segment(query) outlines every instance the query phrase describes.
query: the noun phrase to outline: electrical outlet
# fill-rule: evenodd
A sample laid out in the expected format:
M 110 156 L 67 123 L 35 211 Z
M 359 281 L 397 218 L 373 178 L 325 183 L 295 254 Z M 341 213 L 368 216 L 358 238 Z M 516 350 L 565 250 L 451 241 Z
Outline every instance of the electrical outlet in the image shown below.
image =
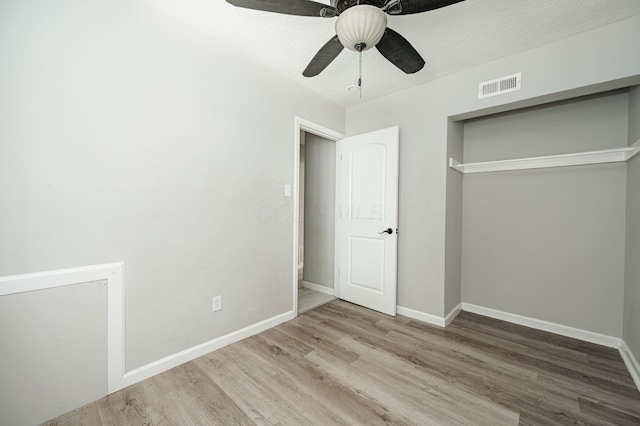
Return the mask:
M 212 302 L 212 309 L 214 312 L 222 309 L 221 295 L 213 297 Z

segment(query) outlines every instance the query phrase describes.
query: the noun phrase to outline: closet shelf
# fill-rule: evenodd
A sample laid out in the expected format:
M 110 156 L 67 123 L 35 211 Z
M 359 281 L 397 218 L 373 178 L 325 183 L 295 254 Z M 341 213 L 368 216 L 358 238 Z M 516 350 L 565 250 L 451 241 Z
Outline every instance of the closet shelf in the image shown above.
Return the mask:
M 464 174 L 473 173 L 481 173 L 501 171 L 508 171 L 557 167 L 624 162 L 629 160 L 640 152 L 640 139 L 637 142 L 628 147 L 576 153 L 526 158 L 495 161 L 470 163 L 461 163 L 453 158 L 449 158 L 449 167 L 454 169 Z

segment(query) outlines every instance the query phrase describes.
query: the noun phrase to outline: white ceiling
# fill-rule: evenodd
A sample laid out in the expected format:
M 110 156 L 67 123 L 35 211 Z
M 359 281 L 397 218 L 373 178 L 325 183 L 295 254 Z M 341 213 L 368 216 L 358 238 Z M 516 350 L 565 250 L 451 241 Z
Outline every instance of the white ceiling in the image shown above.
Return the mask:
M 334 35 L 335 18 L 321 18 L 284 15 L 234 7 L 222 0 L 142 0 L 150 5 L 240 52 L 277 73 L 300 84 L 340 105 L 348 107 L 453 73 L 536 47 L 640 14 L 640 0 L 469 0 L 430 12 L 403 16 L 388 16 L 388 26 L 403 35 L 426 60 L 426 67 L 414 75 L 405 75 L 374 49 L 363 52 L 363 99 L 346 88 L 356 83 L 358 75 L 358 54 L 345 49 L 318 77 L 304 78 L 301 73 L 317 51 Z M 330 0 L 317 0 L 328 5 Z

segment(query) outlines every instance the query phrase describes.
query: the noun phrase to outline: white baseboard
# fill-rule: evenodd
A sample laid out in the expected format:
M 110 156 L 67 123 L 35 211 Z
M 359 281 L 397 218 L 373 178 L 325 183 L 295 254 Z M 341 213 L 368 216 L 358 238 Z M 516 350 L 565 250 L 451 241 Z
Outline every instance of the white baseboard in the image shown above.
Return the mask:
M 444 318 L 431 314 L 415 310 L 410 308 L 399 306 L 396 307 L 397 313 L 408 317 L 417 320 L 433 325 L 444 328 L 449 325 L 462 310 L 462 304 L 459 304 L 450 311 Z
M 444 328 L 445 326 L 445 318 L 415 310 L 407 307 L 397 306 L 396 309 L 398 314 L 417 320 L 433 325 Z
M 640 392 L 640 364 L 635 356 L 624 340 L 622 340 L 621 345 L 619 349 L 621 356 L 635 384 Z
M 445 327 L 449 325 L 456 317 L 462 310 L 462 303 L 460 303 L 455 307 L 445 316 L 444 321 Z
M 614 337 L 585 330 L 575 328 L 537 319 L 514 314 L 463 302 L 462 305 L 462 310 L 497 319 L 521 325 L 540 330 L 545 331 L 597 344 L 614 348 L 620 348 L 622 339 Z
M 302 287 L 306 288 L 326 294 L 334 296 L 334 288 L 332 288 L 325 286 L 305 281 L 301 281 L 301 283 Z
M 123 381 L 124 387 L 129 386 L 178 366 L 211 352 L 261 332 L 295 318 L 295 314 L 292 310 L 233 332 L 171 355 L 138 368 L 125 373 Z

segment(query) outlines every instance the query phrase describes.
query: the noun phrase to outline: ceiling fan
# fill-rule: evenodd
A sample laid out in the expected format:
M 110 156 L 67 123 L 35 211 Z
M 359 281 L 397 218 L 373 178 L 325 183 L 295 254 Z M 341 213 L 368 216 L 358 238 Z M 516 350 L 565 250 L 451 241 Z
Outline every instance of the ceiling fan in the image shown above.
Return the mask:
M 387 27 L 387 19 L 385 13 L 392 15 L 404 15 L 425 12 L 454 4 L 465 0 L 331 0 L 331 6 L 310 0 L 225 0 L 231 4 L 238 7 L 284 14 L 328 18 L 337 17 L 336 26 L 336 35 L 327 42 L 316 54 L 303 72 L 304 77 L 313 77 L 322 72 L 339 54 L 345 48 L 361 53 L 375 46 L 382 55 L 402 71 L 408 74 L 415 73 L 423 68 L 425 61 L 410 43 L 398 33 Z

